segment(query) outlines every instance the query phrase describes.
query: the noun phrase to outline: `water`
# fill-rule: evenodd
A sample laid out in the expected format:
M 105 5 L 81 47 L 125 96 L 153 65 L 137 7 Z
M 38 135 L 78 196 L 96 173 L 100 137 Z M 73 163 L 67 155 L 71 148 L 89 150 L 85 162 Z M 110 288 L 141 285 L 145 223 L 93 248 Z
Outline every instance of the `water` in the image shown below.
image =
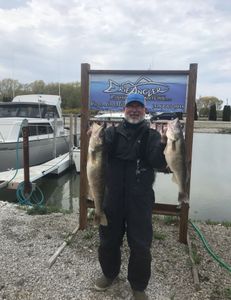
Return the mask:
M 191 177 L 190 200 L 190 218 L 197 220 L 206 220 L 210 219 L 216 221 L 231 220 L 231 156 L 230 152 L 231 146 L 231 135 L 227 134 L 212 134 L 199 133 L 194 134 Z M 158 173 L 154 188 L 156 193 L 156 198 L 158 202 L 176 204 L 177 194 L 178 196 L 177 185 L 171 181 L 171 175 Z
M 190 217 L 195 220 L 211 220 L 218 221 L 231 220 L 231 156 L 230 152 L 231 146 L 231 134 L 212 134 L 198 133 L 194 135 L 192 165 L 190 203 Z M 78 211 L 79 183 L 80 177 L 73 168 L 59 177 L 49 175 L 37 182 L 42 190 L 47 201 L 48 205 L 54 206 L 60 209 L 64 209 L 74 211 Z M 177 185 L 171 181 L 172 174 L 166 174 L 158 173 L 154 187 L 156 198 L 156 202 L 173 204 L 177 203 L 178 192 Z M 15 191 L 0 191 L 0 200 L 6 200 L 15 201 Z

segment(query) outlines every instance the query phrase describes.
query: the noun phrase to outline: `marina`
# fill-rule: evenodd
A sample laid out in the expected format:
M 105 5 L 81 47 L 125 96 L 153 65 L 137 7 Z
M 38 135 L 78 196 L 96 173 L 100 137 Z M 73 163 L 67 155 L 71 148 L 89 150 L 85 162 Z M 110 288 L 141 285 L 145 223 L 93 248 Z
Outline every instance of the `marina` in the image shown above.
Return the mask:
M 19 169 L 23 167 L 23 128 L 28 126 L 29 148 L 30 155 L 29 158 L 29 166 L 41 164 L 69 151 L 70 138 L 70 134 L 69 130 L 65 129 L 61 111 L 61 100 L 60 96 L 52 95 L 21 95 L 14 98 L 12 102 L 0 103 L 0 173 L 12 169 Z
M 222 150 L 231 148 L 231 134 L 205 133 L 194 133 L 193 153 L 192 174 L 192 179 L 190 193 L 190 202 L 189 217 L 194 220 L 211 220 L 221 222 L 230 220 L 231 203 L 230 198 L 231 191 L 230 184 L 230 169 L 231 159 L 229 153 Z M 79 211 L 79 195 L 80 177 L 73 164 L 72 167 L 65 171 L 59 176 L 57 176 L 51 173 L 37 180 L 36 183 L 43 192 L 46 205 L 62 210 L 62 209 L 77 212 Z M 171 174 L 158 173 L 156 179 L 154 186 L 156 202 L 175 204 L 177 203 L 177 185 L 172 181 Z M 17 201 L 15 195 L 15 190 L 0 189 L 0 199 L 13 202 Z
M 80 168 L 80 152 L 79 147 L 73 146 L 79 144 L 79 134 L 77 138 L 77 122 L 75 117 L 75 123 L 73 123 L 73 117 L 69 115 L 69 127 L 65 126 L 61 110 L 61 97 L 54 95 L 23 95 L 17 96 L 10 102 L 0 104 L 0 189 L 12 189 L 17 191 L 24 185 L 24 193 L 28 195 L 29 191 L 33 192 L 35 188 L 37 181 L 48 174 L 54 174 L 59 176 L 72 165 L 75 164 L 77 172 Z
M 59 175 L 67 169 L 68 169 L 73 162 L 70 153 L 66 153 L 54 159 L 46 162 L 37 166 L 34 166 L 30 167 L 30 182 L 34 182 L 39 179 L 47 175 L 48 174 L 54 174 Z M 21 169 L 15 170 L 11 170 L 3 172 L 0 173 L 0 188 L 4 187 L 8 189 L 17 189 L 18 185 L 22 182 L 24 181 L 24 170 L 22 167 Z

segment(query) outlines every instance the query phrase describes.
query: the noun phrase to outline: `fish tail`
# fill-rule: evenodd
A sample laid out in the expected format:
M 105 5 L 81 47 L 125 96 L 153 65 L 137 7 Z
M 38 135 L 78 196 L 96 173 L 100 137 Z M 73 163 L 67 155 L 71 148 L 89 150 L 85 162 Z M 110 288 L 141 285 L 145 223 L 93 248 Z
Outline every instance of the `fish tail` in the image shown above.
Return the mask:
M 94 221 L 95 225 L 99 225 L 100 224 L 101 216 L 99 214 L 95 214 L 94 217 Z
M 102 213 L 100 217 L 101 217 L 100 224 L 106 226 L 108 225 L 108 223 L 105 213 Z
M 103 213 L 99 214 L 95 214 L 94 219 L 94 221 L 96 225 L 100 225 L 107 226 L 108 224 L 108 222 L 105 214 Z
M 178 201 L 181 205 L 184 201 L 184 203 L 189 203 L 189 198 L 187 192 L 179 192 Z

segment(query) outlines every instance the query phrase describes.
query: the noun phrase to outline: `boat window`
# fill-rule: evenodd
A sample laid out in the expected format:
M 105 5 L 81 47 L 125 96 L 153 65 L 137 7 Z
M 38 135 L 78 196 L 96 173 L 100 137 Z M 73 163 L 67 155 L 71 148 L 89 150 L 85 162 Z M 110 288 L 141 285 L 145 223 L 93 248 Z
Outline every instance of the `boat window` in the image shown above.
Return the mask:
M 40 135 L 46 134 L 53 133 L 53 129 L 51 125 L 48 123 L 44 124 L 37 124 L 38 132 L 39 136 Z
M 19 117 L 28 117 L 29 115 L 29 107 L 21 107 L 18 112 L 17 115 Z
M 53 129 L 49 124 L 48 127 L 48 133 L 53 133 Z
M 0 117 L 16 117 L 17 115 L 17 109 L 18 111 L 17 107 L 11 107 L 7 105 L 3 105 L 5 106 L 0 106 Z
M 51 125 L 48 123 L 43 123 L 45 124 L 39 123 L 30 123 L 29 126 L 29 136 L 32 136 L 41 135 L 53 133 L 53 129 Z M 22 137 L 22 130 L 20 133 L 20 137 Z
M 0 106 L 0 117 L 22 117 L 29 118 L 27 117 L 34 118 L 48 118 L 46 119 L 58 117 L 59 119 L 59 115 L 56 106 L 52 105 L 41 104 L 23 103 L 1 103 Z
M 49 133 L 48 132 L 47 128 L 48 130 L 48 126 L 46 125 L 42 125 L 42 124 L 38 126 L 38 134 L 41 135 Z
M 52 118 L 56 118 L 54 117 L 58 118 L 59 117 L 58 112 L 56 106 L 51 105 L 47 105 L 45 111 L 44 119 L 45 118 L 49 118 L 47 119 Z
M 29 125 L 29 136 L 33 136 L 37 135 L 37 126 L 35 125 Z

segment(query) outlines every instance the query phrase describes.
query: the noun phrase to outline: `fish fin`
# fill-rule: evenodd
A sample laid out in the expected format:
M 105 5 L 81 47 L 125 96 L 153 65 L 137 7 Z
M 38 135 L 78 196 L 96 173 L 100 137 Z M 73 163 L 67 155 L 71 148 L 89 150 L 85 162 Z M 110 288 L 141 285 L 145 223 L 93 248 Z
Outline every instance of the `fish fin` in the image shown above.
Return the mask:
M 93 201 L 94 201 L 94 199 L 91 187 L 90 186 L 88 181 L 87 183 L 87 199 Z
M 164 170 L 163 168 L 163 172 L 166 173 L 172 173 L 172 172 L 169 166 L 167 165 L 165 168 Z
M 87 199 L 93 201 L 94 201 L 94 200 L 91 189 L 88 190 Z
M 108 224 L 106 216 L 103 212 L 102 214 L 95 214 L 94 219 L 94 221 L 96 225 L 100 225 L 107 226 Z
M 94 217 L 94 221 L 95 225 L 99 225 L 100 224 L 101 216 L 97 214 L 95 214 Z
M 172 181 L 177 184 L 178 184 L 177 178 L 173 172 L 172 179 Z
M 172 142 L 172 151 L 175 151 L 176 149 L 176 141 L 174 139 Z
M 107 226 L 108 224 L 108 222 L 105 214 L 103 212 L 100 217 L 100 224 L 104 226 Z

